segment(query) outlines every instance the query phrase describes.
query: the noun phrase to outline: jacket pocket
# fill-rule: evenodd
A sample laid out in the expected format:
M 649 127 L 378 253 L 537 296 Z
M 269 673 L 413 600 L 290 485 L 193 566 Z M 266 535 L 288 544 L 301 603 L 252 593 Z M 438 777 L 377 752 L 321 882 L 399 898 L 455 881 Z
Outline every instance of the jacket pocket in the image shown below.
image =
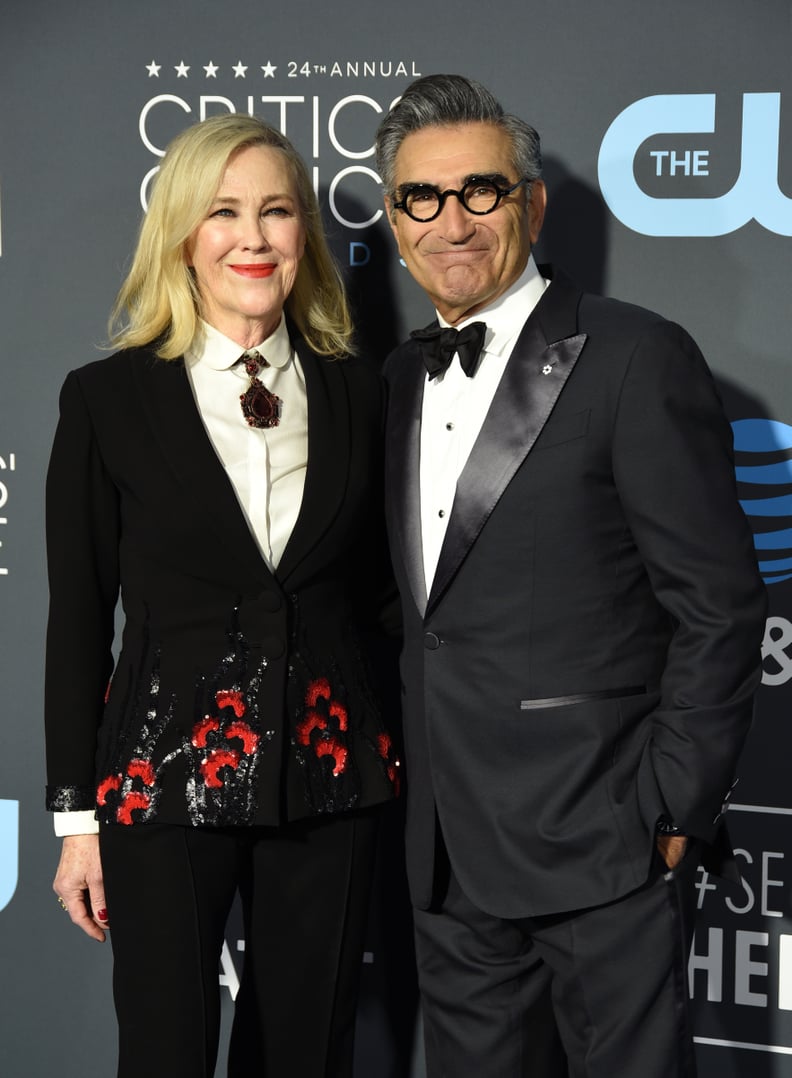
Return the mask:
M 644 694 L 648 691 L 645 686 L 632 686 L 607 690 L 603 690 L 555 697 L 520 700 L 520 710 L 524 711 L 545 708 L 560 707 L 584 703 Z

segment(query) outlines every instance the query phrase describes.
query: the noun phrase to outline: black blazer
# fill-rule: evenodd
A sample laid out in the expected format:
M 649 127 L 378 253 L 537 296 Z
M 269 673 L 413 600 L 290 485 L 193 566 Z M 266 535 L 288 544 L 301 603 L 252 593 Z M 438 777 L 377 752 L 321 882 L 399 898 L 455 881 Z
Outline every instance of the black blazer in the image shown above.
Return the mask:
M 419 434 L 424 370 L 416 343 L 406 343 L 390 356 L 385 370 L 390 390 L 386 443 L 386 506 L 393 561 L 403 601 L 405 645 L 402 661 L 408 794 L 408 867 L 413 899 L 422 908 L 431 900 L 436 811 L 453 867 L 466 893 L 480 908 L 502 917 L 523 917 L 606 903 L 647 879 L 658 817 L 665 815 L 705 843 L 713 842 L 751 715 L 757 681 L 766 602 L 748 528 L 736 496 L 729 429 L 705 362 L 683 329 L 646 310 L 580 292 L 560 277 L 554 280 L 523 328 L 475 446 L 462 472 L 431 592 L 424 594 L 419 499 Z
M 366 655 L 372 609 L 382 580 L 380 520 L 382 391 L 379 375 L 360 360 L 327 361 L 297 342 L 308 397 L 309 445 L 306 481 L 300 515 L 276 573 L 269 572 L 202 423 L 182 361 L 162 362 L 146 349 L 124 351 L 71 373 L 66 380 L 47 482 L 47 527 L 51 600 L 47 643 L 46 710 L 49 808 L 96 808 L 99 819 L 127 824 L 151 820 L 191 824 L 268 824 L 371 805 L 392 797 L 397 765 L 381 717 Z M 110 652 L 119 586 L 125 622 L 118 663 Z

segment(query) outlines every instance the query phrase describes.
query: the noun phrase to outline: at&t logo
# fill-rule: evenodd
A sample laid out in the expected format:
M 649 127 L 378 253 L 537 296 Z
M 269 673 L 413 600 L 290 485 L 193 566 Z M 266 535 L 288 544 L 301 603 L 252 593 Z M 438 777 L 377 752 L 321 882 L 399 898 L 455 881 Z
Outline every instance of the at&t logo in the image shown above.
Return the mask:
M 762 685 L 776 686 L 783 685 L 792 678 L 792 657 L 789 650 L 792 643 L 792 624 L 784 617 L 772 616 L 767 619 L 764 637 L 761 650 L 763 667 L 762 678 Z
M 0 800 L 0 910 L 4 909 L 9 903 L 15 892 L 18 880 L 19 820 L 19 802 L 14 800 Z
M 645 164 L 656 177 L 666 177 L 665 187 L 680 177 L 706 177 L 716 163 L 707 147 L 679 151 L 673 148 L 674 135 L 715 133 L 716 94 L 655 95 L 632 103 L 614 119 L 603 138 L 598 160 L 598 174 L 602 194 L 614 215 L 633 231 L 652 236 L 717 236 L 733 232 L 754 219 L 767 229 L 784 236 L 792 235 L 792 200 L 781 192 L 778 180 L 780 117 L 780 93 L 746 93 L 743 97 L 741 149 L 739 174 L 731 189 L 716 197 L 654 197 L 642 189 L 635 177 L 635 167 Z M 648 138 L 667 134 L 667 148 L 641 149 Z
M 766 584 L 774 584 L 792 579 L 792 458 L 792 425 L 769 419 L 743 419 L 732 423 L 737 464 L 735 470 L 740 496 L 740 503 L 752 526 L 760 570 Z
M 760 571 L 766 584 L 773 585 L 792 579 L 792 426 L 776 420 L 760 418 L 739 420 L 732 423 L 736 461 L 735 469 L 741 505 L 752 526 Z M 762 648 L 763 670 L 763 685 L 782 686 L 792 678 L 792 624 L 786 617 L 770 616 L 767 621 Z

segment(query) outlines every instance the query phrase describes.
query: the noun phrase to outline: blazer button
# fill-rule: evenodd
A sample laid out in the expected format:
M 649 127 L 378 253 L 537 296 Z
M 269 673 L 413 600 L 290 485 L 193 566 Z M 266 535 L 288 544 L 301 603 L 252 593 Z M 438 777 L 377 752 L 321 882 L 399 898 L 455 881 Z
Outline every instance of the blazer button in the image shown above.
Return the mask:
M 424 636 L 424 648 L 428 650 L 435 650 L 439 648 L 442 642 L 440 638 L 435 633 L 427 632 Z
M 265 592 L 254 599 L 246 599 L 241 602 L 238 610 L 239 628 L 250 644 L 255 647 L 262 647 L 264 639 L 272 640 L 273 630 L 277 631 L 282 615 L 277 618 L 273 617 L 281 604 L 277 592 Z M 273 600 L 280 605 L 273 607 Z

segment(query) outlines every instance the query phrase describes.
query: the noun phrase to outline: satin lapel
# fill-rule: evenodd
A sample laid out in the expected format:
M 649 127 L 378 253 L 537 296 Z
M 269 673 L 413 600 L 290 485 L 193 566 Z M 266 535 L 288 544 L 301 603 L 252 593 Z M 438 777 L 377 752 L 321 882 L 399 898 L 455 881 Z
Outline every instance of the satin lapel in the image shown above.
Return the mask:
M 339 510 L 347 482 L 351 448 L 350 437 L 350 403 L 343 361 L 334 361 L 314 354 L 299 340 L 295 344 L 305 377 L 308 417 L 308 461 L 302 501 L 298 518 L 276 571 L 276 576 L 284 586 L 300 564 L 315 548 Z
M 576 334 L 549 343 L 542 326 L 558 323 L 559 309 L 557 304 L 550 304 L 544 319 L 541 303 L 528 320 L 515 346 L 480 433 L 459 479 L 452 511 L 429 598 L 428 610 L 434 606 L 450 582 L 509 483 L 537 440 L 585 344 L 587 334 Z M 577 293 L 561 284 L 558 290 L 559 300 L 577 303 Z
M 196 518 L 203 528 L 214 531 L 231 567 L 249 583 L 251 576 L 266 579 L 269 572 L 250 530 L 231 483 L 202 423 L 182 359 L 164 362 L 151 356 L 149 362 L 133 365 L 134 377 L 154 436 L 159 442 L 166 464 L 193 496 L 196 506 Z
M 391 543 L 398 542 L 413 598 L 419 611 L 423 614 L 427 600 L 422 551 L 420 504 L 420 474 L 419 469 L 421 416 L 425 371 L 417 346 L 409 342 L 392 362 L 394 372 L 389 381 L 388 414 L 386 428 L 385 482 Z

